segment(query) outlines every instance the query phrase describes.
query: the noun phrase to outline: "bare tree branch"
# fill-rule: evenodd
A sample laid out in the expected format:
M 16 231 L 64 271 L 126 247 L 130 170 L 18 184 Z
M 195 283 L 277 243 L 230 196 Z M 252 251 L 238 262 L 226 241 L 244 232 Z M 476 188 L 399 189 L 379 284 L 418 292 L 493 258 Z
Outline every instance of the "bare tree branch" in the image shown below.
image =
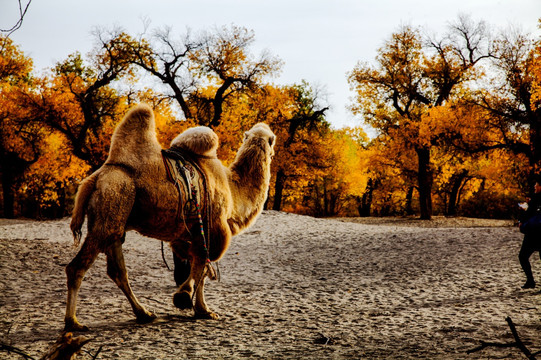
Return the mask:
M 18 0 L 19 8 L 19 19 L 16 23 L 15 25 L 8 29 L 0 29 L 0 32 L 5 33 L 7 33 L 6 37 L 8 37 L 15 31 L 19 29 L 22 25 L 24 18 L 32 0 L 28 0 L 27 4 L 25 5 L 23 10 L 23 5 L 20 0 Z

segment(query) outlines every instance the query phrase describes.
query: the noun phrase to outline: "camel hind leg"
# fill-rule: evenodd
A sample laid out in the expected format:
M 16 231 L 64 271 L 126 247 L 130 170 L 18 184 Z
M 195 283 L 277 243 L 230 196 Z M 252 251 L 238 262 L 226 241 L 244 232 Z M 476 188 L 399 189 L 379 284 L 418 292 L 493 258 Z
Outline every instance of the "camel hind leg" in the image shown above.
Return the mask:
M 183 284 L 179 286 L 173 297 L 173 302 L 176 307 L 182 309 L 188 309 L 193 307 L 193 303 L 192 300 L 194 293 L 195 288 L 200 286 L 200 284 L 204 282 L 205 271 L 206 263 L 206 259 L 199 256 L 192 257 L 190 262 L 191 268 L 190 274 Z
M 210 263 L 207 263 L 206 254 L 203 250 L 201 242 L 193 242 L 190 252 L 191 271 L 187 279 L 178 289 L 173 298 L 174 305 L 181 309 L 194 308 L 196 318 L 217 319 L 220 317 L 208 308 L 204 296 L 204 285 L 206 276 L 213 277 L 208 271 L 212 271 Z M 214 261 L 218 261 L 227 248 L 231 237 L 231 232 L 227 223 L 227 219 L 223 220 L 214 224 L 213 232 L 210 236 L 209 247 L 209 260 Z M 182 247 L 182 242 L 174 242 L 170 244 L 179 257 L 185 251 Z M 191 302 L 195 291 L 195 305 Z
M 137 316 L 144 318 L 147 311 L 137 302 L 130 288 L 127 279 L 123 257 L 121 253 L 121 244 L 125 231 L 125 226 L 133 205 L 135 197 L 135 185 L 129 176 L 121 170 L 112 169 L 102 171 L 93 191 L 88 200 L 87 210 L 88 234 L 79 252 L 66 268 L 68 292 L 65 321 L 65 330 L 87 330 L 88 328 L 80 324 L 76 318 L 76 305 L 78 293 L 85 274 L 101 251 L 107 253 L 108 261 L 108 274 L 126 294 Z
M 173 294 L 173 302 L 176 307 L 180 309 L 188 309 L 193 308 L 195 313 L 195 317 L 199 318 L 214 319 L 218 319 L 218 315 L 211 311 L 206 304 L 204 297 L 204 287 L 205 279 L 209 274 L 210 263 L 207 263 L 207 260 L 205 256 L 201 256 L 201 251 L 198 251 L 199 255 L 191 255 L 189 263 L 191 266 L 190 272 L 187 279 L 179 286 L 177 291 Z M 194 307 L 193 300 L 195 294 L 195 305 Z M 176 244 L 172 244 L 174 250 Z
M 136 316 L 138 323 L 147 323 L 153 321 L 156 317 L 155 315 L 147 310 L 140 304 L 132 290 L 129 282 L 122 249 L 122 244 L 121 239 L 117 239 L 106 251 L 107 261 L 107 273 L 110 277 L 124 293 L 132 307 L 133 311 Z
M 187 281 L 179 287 L 173 298 L 175 306 L 182 309 L 191 308 L 192 306 L 192 299 L 195 289 L 195 303 L 193 307 L 196 318 L 217 320 L 219 315 L 210 310 L 206 303 L 204 296 L 204 286 L 206 277 L 209 276 L 209 271 L 215 271 L 210 268 L 211 264 L 200 258 L 194 258 L 192 262 L 192 271 Z
M 88 331 L 88 327 L 81 325 L 76 318 L 76 305 L 78 293 L 83 279 L 86 272 L 91 266 L 93 264 L 99 253 L 99 249 L 93 245 L 95 244 L 91 238 L 87 237 L 80 250 L 74 258 L 66 267 L 67 282 L 68 290 L 66 310 L 65 321 L 65 331 Z

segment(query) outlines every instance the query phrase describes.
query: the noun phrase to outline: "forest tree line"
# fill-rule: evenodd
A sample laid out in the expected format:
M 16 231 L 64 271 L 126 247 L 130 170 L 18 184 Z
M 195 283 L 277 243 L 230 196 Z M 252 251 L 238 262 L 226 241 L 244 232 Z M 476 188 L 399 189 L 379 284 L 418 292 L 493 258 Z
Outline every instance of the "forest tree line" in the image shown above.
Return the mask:
M 0 216 L 9 217 L 55 218 L 69 215 L 78 183 L 105 162 L 113 129 L 132 105 L 143 101 L 153 107 L 156 115 L 158 138 L 164 148 L 181 131 L 196 125 L 209 126 L 220 136 L 219 158 L 226 164 L 232 161 L 246 130 L 258 121 L 269 124 L 277 136 L 267 208 L 317 216 L 417 215 L 426 220 L 435 214 L 481 217 L 513 217 L 518 203 L 530 193 L 534 173 L 541 169 L 541 40 L 513 29 L 497 30 L 460 15 L 441 36 L 429 35 L 412 26 L 402 26 L 387 38 L 372 61 L 360 61 L 347 75 L 353 95 L 351 111 L 359 117 L 359 127 L 334 129 L 326 119 L 329 108 L 323 89 L 301 80 L 297 84 L 279 85 L 272 82 L 283 62 L 270 52 L 253 53 L 254 32 L 234 25 L 194 33 L 174 34 L 168 27 L 131 35 L 121 29 L 95 30 L 95 48 L 87 54 L 74 53 L 41 74 L 36 73 L 30 57 L 7 36 L 0 37 L 0 157 L 1 189 Z M 369 125 L 374 135 L 369 138 L 361 125 Z

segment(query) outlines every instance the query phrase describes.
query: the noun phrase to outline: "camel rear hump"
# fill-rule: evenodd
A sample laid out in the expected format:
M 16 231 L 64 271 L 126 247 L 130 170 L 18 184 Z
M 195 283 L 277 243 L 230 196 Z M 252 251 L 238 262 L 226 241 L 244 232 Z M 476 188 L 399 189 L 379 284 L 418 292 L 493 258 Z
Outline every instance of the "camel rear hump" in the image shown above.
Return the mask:
M 153 110 L 147 104 L 139 104 L 130 110 L 116 127 L 111 140 L 111 144 L 108 158 L 106 163 L 119 163 L 131 166 L 135 166 L 140 165 L 142 160 L 150 158 L 159 155 L 161 148 L 156 135 L 156 127 Z
M 119 166 L 125 169 L 140 169 L 145 167 L 143 165 L 161 158 L 160 152 L 161 148 L 156 136 L 156 128 L 154 114 L 149 105 L 141 104 L 132 108 L 115 128 L 111 141 L 110 149 L 108 157 L 104 165 L 114 165 Z M 99 174 L 103 171 L 103 167 L 82 181 L 79 186 L 75 201 L 70 227 L 72 231 L 76 245 L 79 244 L 81 237 L 81 230 L 84 220 L 89 200 L 95 189 Z

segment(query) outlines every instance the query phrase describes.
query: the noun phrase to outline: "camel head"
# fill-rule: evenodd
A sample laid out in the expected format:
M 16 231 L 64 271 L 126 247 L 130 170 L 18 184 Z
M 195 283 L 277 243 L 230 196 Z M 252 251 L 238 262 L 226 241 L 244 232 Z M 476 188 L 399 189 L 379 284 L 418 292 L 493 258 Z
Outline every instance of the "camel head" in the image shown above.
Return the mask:
M 258 148 L 264 151 L 270 160 L 274 155 L 274 146 L 276 141 L 276 137 L 267 124 L 263 123 L 258 123 L 252 127 L 249 131 L 245 132 L 244 142 L 239 152 L 242 152 L 243 148 Z

